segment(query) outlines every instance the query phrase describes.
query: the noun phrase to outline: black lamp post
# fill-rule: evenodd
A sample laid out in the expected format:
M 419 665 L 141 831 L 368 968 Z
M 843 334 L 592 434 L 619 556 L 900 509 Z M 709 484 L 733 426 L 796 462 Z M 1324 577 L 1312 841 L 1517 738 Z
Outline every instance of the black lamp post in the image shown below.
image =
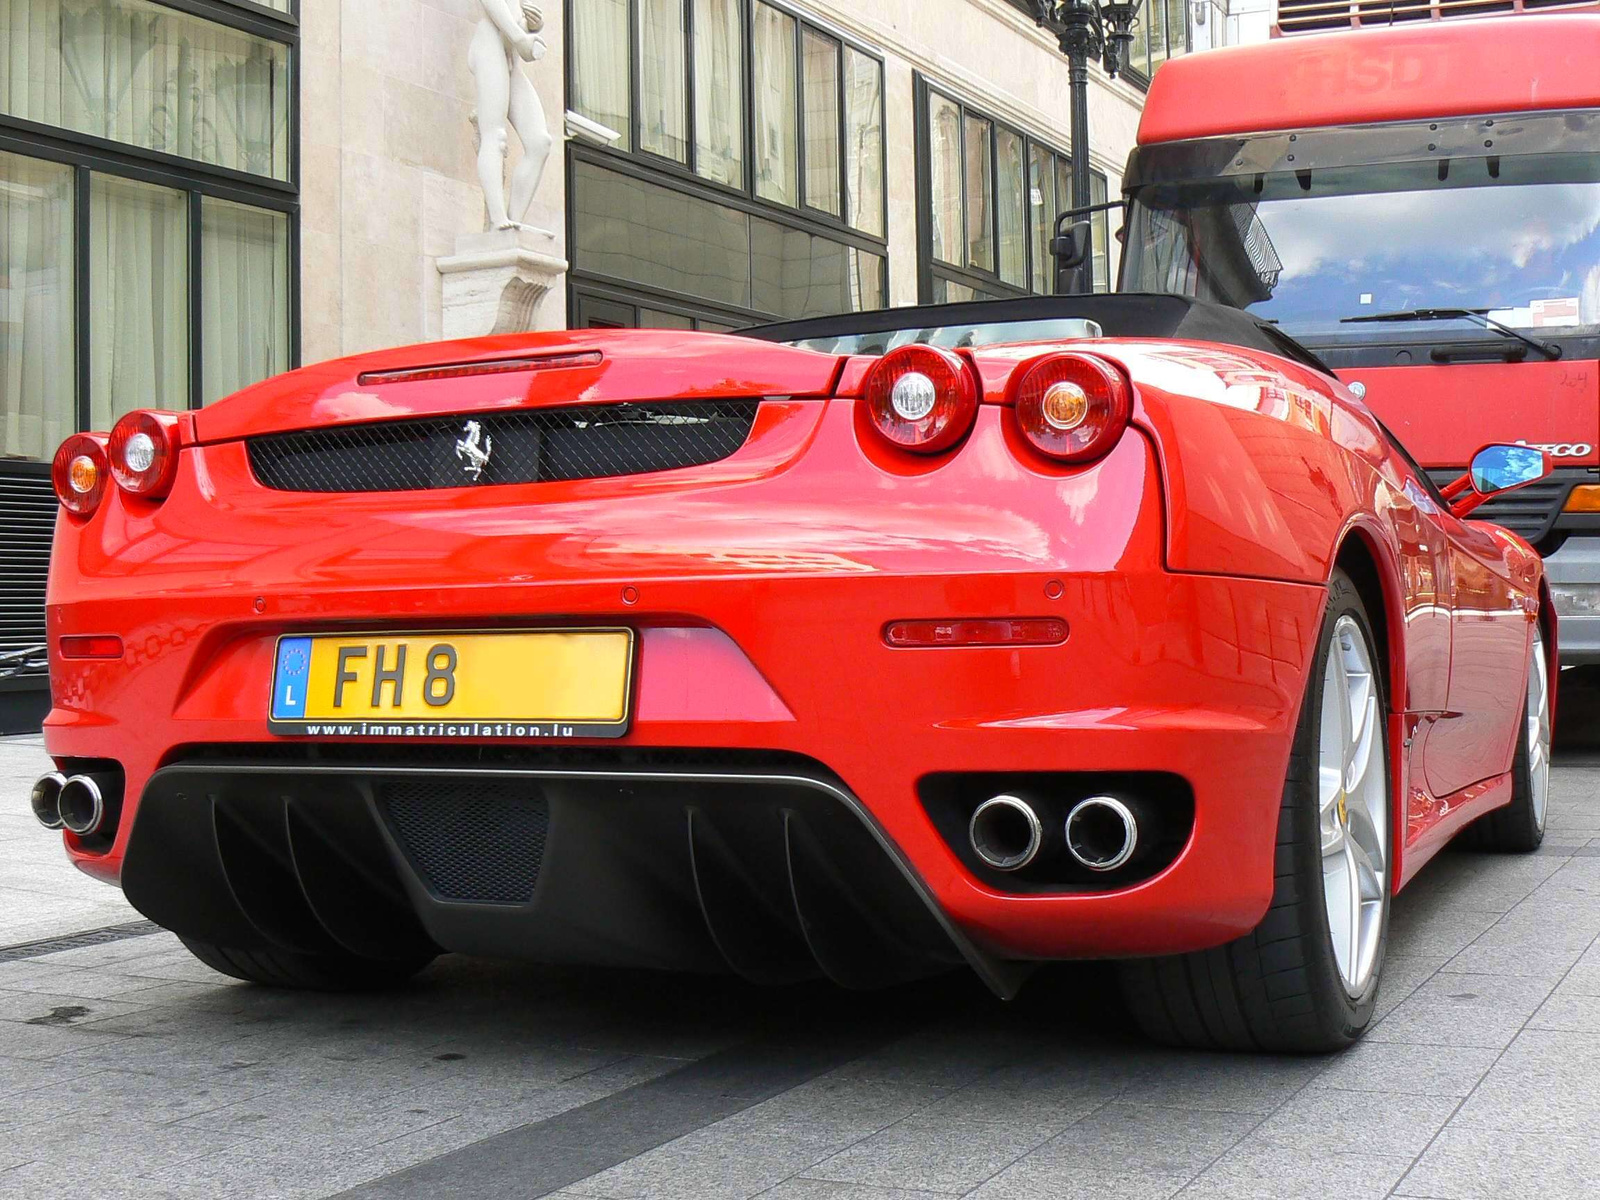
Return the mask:
M 1032 0 L 1036 23 L 1057 37 L 1060 50 L 1069 61 L 1072 210 L 1087 210 L 1091 205 L 1087 97 L 1090 58 L 1099 58 L 1105 71 L 1115 79 L 1127 64 L 1127 52 L 1138 10 L 1138 0 Z M 1090 270 L 1087 263 L 1080 270 Z

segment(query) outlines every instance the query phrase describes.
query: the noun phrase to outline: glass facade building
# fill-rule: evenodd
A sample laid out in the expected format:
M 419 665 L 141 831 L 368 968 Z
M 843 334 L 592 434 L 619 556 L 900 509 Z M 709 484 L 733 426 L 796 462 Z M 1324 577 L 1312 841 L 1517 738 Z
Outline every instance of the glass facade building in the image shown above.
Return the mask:
M 1065 123 L 1016 118 L 976 99 L 979 93 L 912 66 L 898 101 L 888 100 L 887 65 L 901 48 L 876 46 L 785 0 L 570 0 L 567 12 L 565 93 L 568 109 L 616 137 L 593 136 L 567 143 L 568 321 L 575 326 L 650 326 L 711 329 L 917 300 L 927 302 L 1048 293 L 1055 282 L 1048 247 L 1057 213 L 1071 206 Z M 1182 5 L 1153 8 L 1137 27 L 1129 90 L 1136 94 L 1160 63 L 1189 47 Z M 914 295 L 891 288 L 890 189 L 915 192 Z M 1113 220 L 1104 212 L 1095 215 L 1094 285 L 1111 285 Z M 897 102 L 915 111 L 898 139 L 887 137 L 888 105 Z M 1106 171 L 1093 170 L 1091 203 L 1104 203 L 1112 190 Z M 1051 49 L 1044 64 L 1065 76 L 1066 64 Z
M 774 317 L 796 317 L 883 306 L 886 301 L 884 69 L 880 54 L 798 11 L 757 0 L 576 0 L 568 6 L 568 101 L 570 109 L 619 135 L 606 147 L 568 142 L 569 323 L 576 326 L 652 325 L 673 328 L 731 328 Z
M 0 708 L 0 728 L 8 710 L 43 704 L 44 576 L 55 510 L 47 465 L 61 439 L 77 429 L 105 429 L 132 408 L 195 408 L 297 362 L 296 15 L 289 0 L 267 4 L 190 0 L 179 7 L 146 0 L 0 0 L 0 517 Z

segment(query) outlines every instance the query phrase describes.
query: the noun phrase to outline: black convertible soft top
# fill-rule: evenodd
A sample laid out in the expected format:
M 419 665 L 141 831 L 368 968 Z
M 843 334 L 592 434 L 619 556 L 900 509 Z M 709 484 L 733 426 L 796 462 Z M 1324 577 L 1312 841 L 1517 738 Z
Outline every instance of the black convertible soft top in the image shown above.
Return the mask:
M 1038 296 L 1010 299 L 898 307 L 754 326 L 739 332 L 775 343 L 922 328 L 1075 318 L 1096 321 L 1108 338 L 1151 338 L 1208 341 L 1272 353 L 1290 359 L 1327 374 L 1333 373 L 1316 355 L 1276 327 L 1238 309 L 1174 294 L 1148 293 L 1107 293 L 1099 294 Z

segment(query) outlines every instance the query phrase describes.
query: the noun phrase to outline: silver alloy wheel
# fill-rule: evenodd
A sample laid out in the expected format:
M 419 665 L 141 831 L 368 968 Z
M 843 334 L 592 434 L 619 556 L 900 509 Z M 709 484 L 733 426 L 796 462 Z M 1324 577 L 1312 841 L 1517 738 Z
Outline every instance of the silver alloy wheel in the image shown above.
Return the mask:
M 1359 997 L 1367 988 L 1375 968 L 1388 900 L 1387 865 L 1389 846 L 1386 787 L 1384 721 L 1368 642 L 1355 618 L 1347 614 L 1336 621 L 1324 670 L 1319 748 L 1319 822 L 1325 905 L 1335 958 L 1343 984 L 1351 997 Z
M 1542 832 L 1545 827 L 1549 781 L 1551 740 L 1552 736 L 1547 666 L 1542 636 L 1536 629 L 1534 635 L 1527 691 L 1526 730 L 1531 806 L 1536 828 Z

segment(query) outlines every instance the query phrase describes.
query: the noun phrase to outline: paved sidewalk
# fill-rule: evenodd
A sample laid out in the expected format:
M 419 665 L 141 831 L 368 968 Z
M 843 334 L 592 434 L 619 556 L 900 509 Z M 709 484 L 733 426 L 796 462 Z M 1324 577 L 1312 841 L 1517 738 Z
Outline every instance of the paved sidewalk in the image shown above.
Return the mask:
M 138 914 L 124 901 L 119 890 L 88 877 L 67 864 L 58 836 L 40 827 L 26 801 L 33 780 L 52 768 L 40 735 L 0 738 L 0 947 L 138 919 Z
M 1580 1199 L 1600 1192 L 1600 768 L 1569 762 L 1555 771 L 1551 834 L 1544 853 L 1520 858 L 1447 852 L 1396 903 L 1380 1021 L 1358 1048 L 1333 1058 L 1273 1058 L 1177 1053 L 1149 1046 L 1122 1029 L 1101 968 L 1053 969 L 1010 1005 L 999 1005 L 965 976 L 863 996 L 819 987 L 759 991 L 723 981 L 441 958 L 411 989 L 370 998 L 279 993 L 222 980 L 162 932 L 18 958 L 0 951 L 0 1197 L 364 1197 L 769 1197 L 775 1200 L 1011 1200 L 1099 1198 Z M 17 781 L 43 763 L 36 744 L 0 743 L 0 894 L 9 946 L 48 929 L 21 907 L 73 912 L 80 928 L 131 919 L 114 894 L 65 867 L 52 836 L 19 823 Z

